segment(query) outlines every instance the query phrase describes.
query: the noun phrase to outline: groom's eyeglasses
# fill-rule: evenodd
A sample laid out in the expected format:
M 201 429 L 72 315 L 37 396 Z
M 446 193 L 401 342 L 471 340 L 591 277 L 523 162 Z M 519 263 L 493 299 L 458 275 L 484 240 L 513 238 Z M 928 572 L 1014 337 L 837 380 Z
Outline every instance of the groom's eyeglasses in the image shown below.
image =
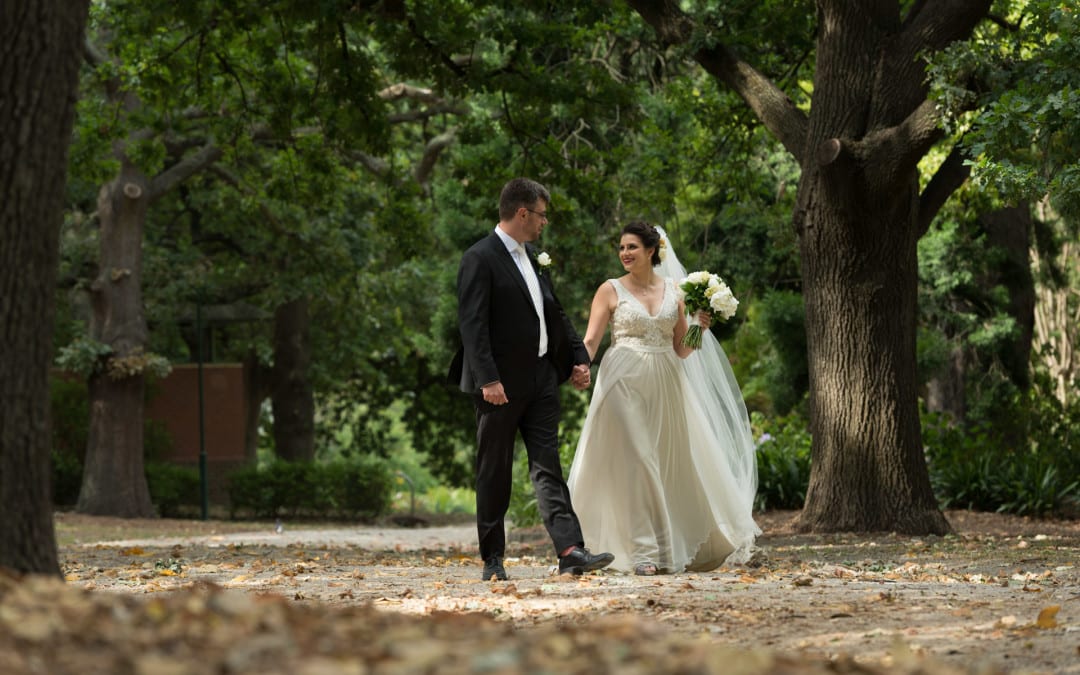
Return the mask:
M 542 212 L 536 211 L 527 207 L 522 207 L 526 210 L 532 213 L 541 217 L 542 219 L 547 220 L 548 216 L 546 211 Z

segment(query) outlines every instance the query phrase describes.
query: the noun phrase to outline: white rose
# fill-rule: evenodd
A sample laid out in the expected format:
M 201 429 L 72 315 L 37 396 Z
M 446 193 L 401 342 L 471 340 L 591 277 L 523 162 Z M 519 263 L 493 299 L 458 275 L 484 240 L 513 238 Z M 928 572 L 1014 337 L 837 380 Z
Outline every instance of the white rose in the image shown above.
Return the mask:
M 550 256 L 545 252 L 541 252 L 537 257 L 538 264 L 542 267 L 546 267 L 552 264 L 552 260 Z
M 738 305 L 738 301 L 733 295 L 729 288 L 725 285 L 717 292 L 712 295 L 709 303 L 712 310 L 721 316 L 726 319 L 730 318 L 735 314 Z
M 704 271 L 691 272 L 687 277 L 687 281 L 694 285 L 706 284 L 709 278 L 709 273 Z

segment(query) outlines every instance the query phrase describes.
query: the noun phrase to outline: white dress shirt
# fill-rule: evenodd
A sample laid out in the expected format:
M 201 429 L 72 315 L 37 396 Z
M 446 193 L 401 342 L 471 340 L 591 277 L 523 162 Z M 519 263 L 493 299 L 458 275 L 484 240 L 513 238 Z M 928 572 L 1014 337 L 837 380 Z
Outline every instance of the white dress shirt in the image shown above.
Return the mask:
M 540 332 L 538 356 L 542 357 L 546 354 L 548 347 L 548 334 L 543 309 L 543 299 L 537 275 L 528 257 L 524 243 L 519 243 L 496 225 L 495 232 L 500 238 L 515 261 L 528 287 L 540 325 Z

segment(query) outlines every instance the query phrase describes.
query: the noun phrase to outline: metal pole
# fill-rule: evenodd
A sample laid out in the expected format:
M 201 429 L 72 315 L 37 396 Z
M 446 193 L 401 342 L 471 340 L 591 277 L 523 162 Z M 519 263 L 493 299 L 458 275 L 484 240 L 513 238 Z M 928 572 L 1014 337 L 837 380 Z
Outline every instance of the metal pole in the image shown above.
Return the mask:
M 209 508 L 207 464 L 207 458 L 205 445 L 204 418 L 203 362 L 204 353 L 201 297 L 196 304 L 197 354 L 198 408 L 199 447 L 200 445 L 199 460 L 200 488 L 201 500 L 201 514 L 203 520 L 207 520 Z

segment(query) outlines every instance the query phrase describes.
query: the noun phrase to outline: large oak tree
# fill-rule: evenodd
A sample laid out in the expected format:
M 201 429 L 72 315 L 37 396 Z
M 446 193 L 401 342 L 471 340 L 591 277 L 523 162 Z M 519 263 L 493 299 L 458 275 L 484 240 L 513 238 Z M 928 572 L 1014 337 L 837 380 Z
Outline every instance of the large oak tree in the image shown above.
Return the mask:
M 0 102 L 0 336 L 0 514 L 0 566 L 20 571 L 60 575 L 52 521 L 49 462 L 51 439 L 49 423 L 48 371 L 51 363 L 55 281 L 69 139 L 73 123 L 77 80 L 89 0 L 38 0 L 0 4 Z

